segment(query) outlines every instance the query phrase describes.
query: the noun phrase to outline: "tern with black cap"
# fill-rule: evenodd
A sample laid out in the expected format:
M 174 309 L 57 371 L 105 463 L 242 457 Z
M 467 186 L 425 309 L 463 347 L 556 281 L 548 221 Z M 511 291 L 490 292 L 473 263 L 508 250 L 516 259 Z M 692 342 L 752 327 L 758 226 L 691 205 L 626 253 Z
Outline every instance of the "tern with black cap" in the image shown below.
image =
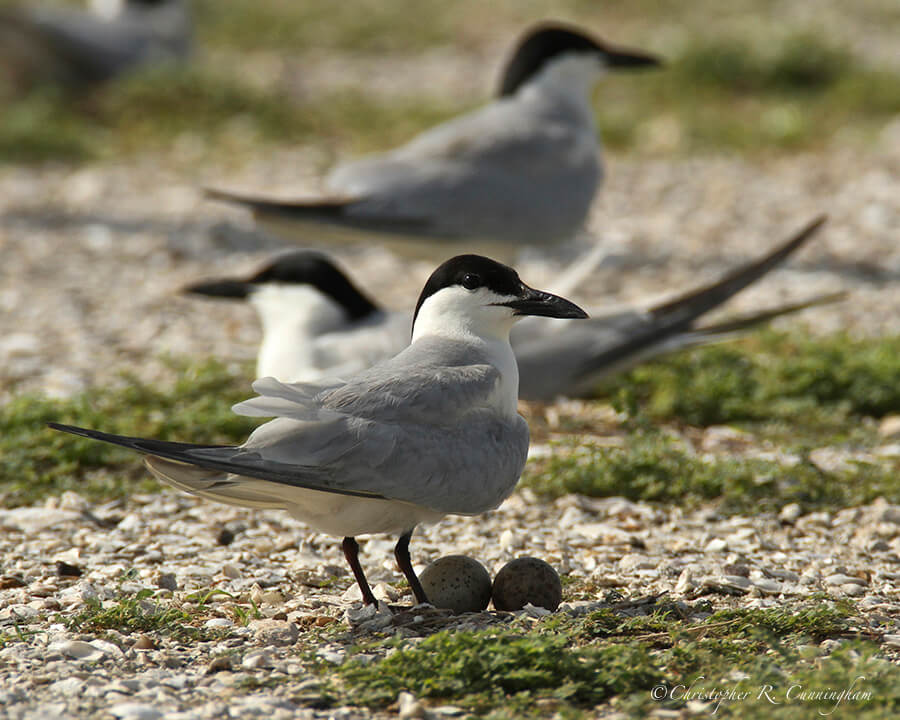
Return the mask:
M 282 508 L 320 532 L 344 537 L 343 549 L 366 603 L 376 604 L 360 564 L 355 536 L 374 532 L 400 535 L 394 554 L 419 603 L 428 601 L 412 567 L 408 548 L 413 529 L 422 522 L 435 522 L 446 514 L 476 515 L 497 507 L 513 490 L 525 464 L 529 441 L 528 425 L 517 412 L 518 372 L 508 336 L 516 320 L 527 315 L 576 319 L 587 315 L 569 300 L 525 286 L 513 269 L 482 256 L 462 255 L 445 262 L 429 277 L 414 311 L 411 344 L 398 355 L 346 380 L 288 385 L 269 377 L 253 383 L 258 396 L 233 407 L 237 414 L 275 418 L 256 429 L 242 446 L 197 445 L 112 435 L 98 431 L 56 424 L 52 428 L 130 448 L 146 455 L 145 463 L 156 477 L 189 493 L 231 504 L 259 508 Z
M 260 225 L 285 238 L 302 242 L 360 241 L 359 231 L 376 237 L 402 252 L 445 251 L 449 247 L 514 249 L 524 245 L 548 245 L 573 238 L 582 229 L 603 174 L 591 100 L 592 85 L 605 71 L 654 67 L 661 62 L 650 54 L 613 46 L 574 26 L 558 23 L 542 23 L 528 30 L 517 44 L 503 72 L 496 98 L 481 108 L 431 128 L 397 149 L 336 167 L 326 179 L 327 197 L 279 199 L 269 193 L 249 194 L 221 189 L 208 189 L 210 197 L 249 208 Z

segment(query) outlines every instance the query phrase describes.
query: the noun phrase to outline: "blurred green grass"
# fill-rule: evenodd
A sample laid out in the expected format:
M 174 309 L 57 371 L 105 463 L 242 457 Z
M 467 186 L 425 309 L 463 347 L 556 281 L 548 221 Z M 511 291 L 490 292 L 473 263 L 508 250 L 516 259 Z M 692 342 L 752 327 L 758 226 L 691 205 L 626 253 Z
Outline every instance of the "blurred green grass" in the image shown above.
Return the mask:
M 106 444 L 82 439 L 46 428 L 48 421 L 100 429 L 119 434 L 213 443 L 242 442 L 258 423 L 231 413 L 231 405 L 252 395 L 249 368 L 233 368 L 216 361 L 194 362 L 170 360 L 171 367 L 179 379 L 163 390 L 126 376 L 118 383 L 64 400 L 54 400 L 38 395 L 25 394 L 16 396 L 0 407 L 0 504 L 8 506 L 32 502 L 71 489 L 93 499 L 120 497 L 135 491 L 158 489 L 134 453 Z
M 701 426 L 730 423 L 763 422 L 801 423 L 822 435 L 838 433 L 855 425 L 853 418 L 882 416 L 900 411 L 900 338 L 860 339 L 841 333 L 820 337 L 764 329 L 736 343 L 716 345 L 671 356 L 659 362 L 639 366 L 625 376 L 598 389 L 598 396 L 614 402 L 632 414 L 642 414 L 654 422 L 675 421 Z
M 293 74 L 303 74 L 318 56 L 372 58 L 370 73 L 379 73 L 378 57 L 388 52 L 415 65 L 418 54 L 434 46 L 452 47 L 482 59 L 487 42 L 507 47 L 526 24 L 544 16 L 568 16 L 618 40 L 668 54 L 669 65 L 655 73 L 611 75 L 597 92 L 598 125 L 606 145 L 623 151 L 672 152 L 711 151 L 761 153 L 821 147 L 841 132 L 842 141 L 870 142 L 882 125 L 900 113 L 900 71 L 874 67 L 849 50 L 842 39 L 794 20 L 776 33 L 762 31 L 750 11 L 766 3 L 741 1 L 736 12 L 748 13 L 746 24 L 702 25 L 704 3 L 678 12 L 678 42 L 667 41 L 662 29 L 672 26 L 673 3 L 647 0 L 601 8 L 582 2 L 502 2 L 488 10 L 468 0 L 457 4 L 401 0 L 344 5 L 315 0 L 299 3 L 276 0 L 213 2 L 197 2 L 198 53 L 192 68 L 162 68 L 140 73 L 78 98 L 43 88 L 8 102 L 0 118 L 0 162 L 85 162 L 144 152 L 177 154 L 186 137 L 201 154 L 240 158 L 276 145 L 309 143 L 346 153 L 366 152 L 401 142 L 423 129 L 487 98 L 451 98 L 438 87 L 400 97 L 380 94 L 358 63 L 354 89 L 298 90 Z M 262 57 L 284 62 L 283 71 L 264 81 L 252 77 L 247 61 Z M 492 86 L 502 60 L 492 52 L 489 72 Z

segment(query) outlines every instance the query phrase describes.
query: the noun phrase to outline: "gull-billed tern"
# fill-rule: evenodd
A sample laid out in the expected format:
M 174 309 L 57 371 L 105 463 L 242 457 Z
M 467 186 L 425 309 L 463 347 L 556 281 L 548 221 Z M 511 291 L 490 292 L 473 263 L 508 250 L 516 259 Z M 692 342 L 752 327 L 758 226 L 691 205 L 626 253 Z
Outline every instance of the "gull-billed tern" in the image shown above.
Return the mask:
M 482 107 L 431 128 L 400 147 L 336 167 L 327 177 L 325 197 L 279 198 L 272 195 L 270 187 L 257 194 L 218 189 L 207 190 L 211 197 L 251 209 L 257 222 L 277 236 L 308 245 L 312 227 L 316 242 L 360 241 L 359 231 L 405 253 L 447 252 L 447 248 L 505 252 L 526 245 L 540 246 L 570 240 L 582 229 L 603 174 L 591 100 L 593 84 L 605 71 L 652 67 L 661 63 L 652 55 L 611 45 L 576 27 L 559 23 L 542 23 L 528 30 L 519 40 L 503 71 L 497 97 Z
M 482 256 L 466 255 L 447 260 L 432 274 L 421 292 L 413 317 L 412 342 L 402 353 L 346 380 L 290 385 L 268 377 L 252 384 L 258 396 L 234 406 L 237 414 L 276 418 L 262 425 L 240 446 L 207 446 L 119 436 L 52 423 L 53 428 L 131 448 L 146 455 L 145 463 L 156 477 L 192 494 L 240 506 L 284 509 L 319 532 L 344 537 L 343 550 L 367 604 L 377 604 L 359 562 L 356 535 L 368 533 L 400 534 L 394 554 L 419 603 L 428 602 L 411 564 L 408 546 L 413 529 L 420 523 L 436 521 L 447 514 L 476 515 L 497 507 L 512 492 L 525 465 L 529 441 L 528 425 L 517 412 L 518 372 L 508 335 L 515 322 L 526 315 L 580 319 L 587 315 L 569 300 L 525 286 L 513 269 Z

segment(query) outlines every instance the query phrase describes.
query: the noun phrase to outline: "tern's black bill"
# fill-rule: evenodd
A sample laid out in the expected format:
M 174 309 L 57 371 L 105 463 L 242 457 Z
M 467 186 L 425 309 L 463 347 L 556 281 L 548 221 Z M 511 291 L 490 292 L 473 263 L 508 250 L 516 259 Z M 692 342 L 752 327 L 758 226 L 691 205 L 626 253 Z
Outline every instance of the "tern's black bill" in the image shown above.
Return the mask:
M 603 56 L 607 66 L 613 69 L 637 69 L 654 67 L 662 65 L 663 61 L 659 58 L 648 53 L 624 48 L 606 47 L 604 49 Z
M 237 280 L 223 279 L 196 283 L 185 287 L 182 292 L 186 293 L 195 294 L 213 297 L 238 300 L 246 298 L 253 292 L 254 284 Z
M 561 297 L 531 288 L 523 286 L 524 294 L 519 298 L 502 304 L 513 309 L 516 315 L 528 315 L 567 319 L 583 319 L 588 317 L 587 313 L 575 304 Z

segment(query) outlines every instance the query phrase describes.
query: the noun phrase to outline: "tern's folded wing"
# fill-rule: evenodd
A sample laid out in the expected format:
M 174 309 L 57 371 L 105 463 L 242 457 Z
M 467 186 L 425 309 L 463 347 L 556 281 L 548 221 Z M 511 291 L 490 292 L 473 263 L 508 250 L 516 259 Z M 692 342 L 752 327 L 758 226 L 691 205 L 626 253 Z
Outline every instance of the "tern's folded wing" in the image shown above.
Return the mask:
M 259 396 L 235 405 L 234 411 L 242 415 L 287 418 L 308 423 L 327 423 L 339 416 L 376 421 L 380 423 L 402 423 L 413 422 L 446 426 L 458 422 L 462 415 L 474 409 L 492 406 L 501 383 L 500 372 L 468 344 L 435 338 L 424 338 L 397 355 L 343 382 L 326 380 L 319 383 L 283 383 L 271 378 L 258 379 L 252 386 Z
M 262 451 L 250 450 L 244 447 L 199 445 L 115 435 L 99 431 L 54 423 L 49 423 L 50 428 L 128 448 L 144 454 L 223 473 L 241 475 L 303 488 L 363 497 L 381 497 L 375 492 L 342 487 L 331 478 L 325 469 L 312 465 L 290 464 L 274 460 Z

